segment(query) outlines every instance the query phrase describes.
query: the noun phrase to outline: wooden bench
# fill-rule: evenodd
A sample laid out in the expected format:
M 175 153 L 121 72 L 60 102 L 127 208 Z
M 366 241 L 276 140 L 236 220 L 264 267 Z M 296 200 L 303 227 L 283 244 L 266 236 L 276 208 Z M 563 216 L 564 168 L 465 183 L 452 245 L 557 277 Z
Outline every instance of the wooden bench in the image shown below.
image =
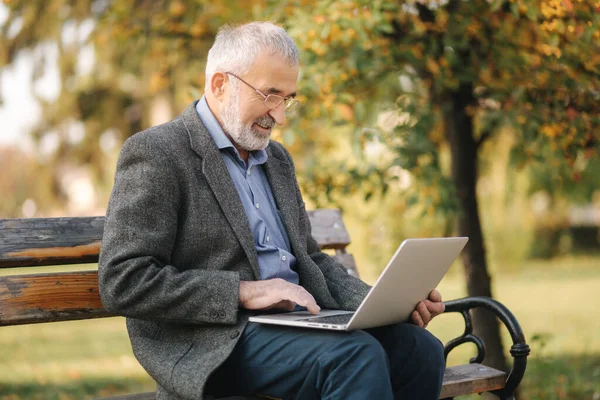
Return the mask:
M 467 364 L 446 368 L 441 399 L 472 393 L 491 392 L 503 399 L 511 399 L 524 374 L 529 350 L 518 322 L 508 309 L 491 298 L 471 297 L 446 302 L 446 313 L 455 312 L 463 314 L 466 329 L 463 335 L 448 342 L 445 349 L 446 357 L 452 349 L 463 343 L 474 343 L 478 349 L 478 355 Z M 0 276 L 0 326 L 89 319 L 113 316 L 104 310 L 98 291 L 97 270 L 76 272 L 58 272 Z M 100 249 L 105 217 L 76 217 L 65 218 L 0 219 L 0 268 L 25 267 L 91 263 L 97 263 Z M 478 307 L 483 307 L 495 313 L 511 334 L 513 365 L 509 374 L 483 365 L 484 345 L 480 338 L 473 335 L 469 310 Z M 323 209 L 309 212 L 312 225 L 312 233 L 323 249 L 333 250 L 337 259 L 347 268 L 348 273 L 358 276 L 353 256 L 345 251 L 351 240 L 338 210 Z M 154 393 L 142 393 L 116 397 L 112 399 L 151 399 L 155 397 Z

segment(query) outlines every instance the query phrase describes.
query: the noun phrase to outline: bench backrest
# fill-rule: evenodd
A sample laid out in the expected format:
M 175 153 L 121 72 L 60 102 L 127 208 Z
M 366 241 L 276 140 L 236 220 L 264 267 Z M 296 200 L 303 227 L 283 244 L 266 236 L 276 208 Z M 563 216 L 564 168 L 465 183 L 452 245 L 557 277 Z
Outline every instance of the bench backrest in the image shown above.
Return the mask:
M 42 273 L 0 276 L 0 326 L 84 319 L 112 316 L 104 310 L 99 295 L 96 269 L 87 271 Z M 104 217 L 73 217 L 61 218 L 0 219 L 0 268 L 6 268 L 97 263 L 99 255 L 104 225 Z M 353 257 L 345 251 L 350 242 L 350 238 L 342 219 L 340 211 L 333 209 L 317 209 L 309 212 L 313 235 L 322 248 L 335 250 L 335 257 L 344 265 L 349 273 L 359 276 Z

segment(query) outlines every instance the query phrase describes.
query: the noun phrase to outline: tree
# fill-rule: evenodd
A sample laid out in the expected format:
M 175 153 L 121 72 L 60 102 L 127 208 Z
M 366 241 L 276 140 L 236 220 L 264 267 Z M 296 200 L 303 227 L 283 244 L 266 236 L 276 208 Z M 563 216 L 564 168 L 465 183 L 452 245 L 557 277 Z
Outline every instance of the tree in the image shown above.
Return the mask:
M 590 158 L 597 155 L 599 134 L 597 130 L 600 121 L 598 110 L 600 67 L 600 4 L 591 1 L 521 0 L 478 2 L 450 1 L 301 1 L 273 2 L 272 9 L 287 26 L 306 54 L 302 91 L 306 92 L 310 103 L 324 106 L 305 108 L 304 128 L 319 127 L 328 119 L 347 124 L 356 144 L 384 143 L 393 154 L 386 166 L 376 165 L 379 172 L 374 174 L 372 168 L 354 168 L 353 174 L 371 180 L 375 174 L 384 190 L 396 176 L 394 168 L 398 166 L 419 178 L 421 193 L 427 193 L 419 202 L 427 209 L 450 211 L 457 205 L 458 234 L 471 238 L 463 254 L 468 295 L 492 296 L 491 280 L 487 270 L 485 245 L 480 222 L 476 190 L 480 149 L 487 140 L 510 127 L 515 137 L 512 161 L 516 167 L 542 163 L 556 167 L 556 174 L 567 180 L 587 170 Z M 486 363 L 498 368 L 506 368 L 497 321 L 482 309 L 474 314 L 475 329 L 487 345 Z M 390 133 L 371 129 L 378 109 L 386 105 L 397 113 L 396 128 Z M 447 146 L 451 154 L 450 171 L 446 174 L 438 150 Z
M 129 136 L 156 123 L 155 114 L 161 111 L 164 121 L 175 115 L 201 93 L 204 83 L 205 56 L 220 25 L 252 18 L 254 0 L 242 3 L 230 0 L 217 2 L 207 1 L 160 1 L 108 2 L 96 0 L 28 0 L 7 2 L 8 16 L 1 28 L 0 47 L 0 65 L 7 65 L 15 62 L 19 56 L 29 56 L 36 65 L 31 80 L 35 83 L 56 68 L 61 89 L 55 98 L 48 98 L 38 91 L 32 93 L 43 108 L 42 118 L 31 134 L 38 144 L 50 139 L 57 144 L 48 166 L 53 169 L 64 163 L 89 166 L 99 186 L 110 188 L 112 181 L 105 155 L 99 148 L 121 143 Z

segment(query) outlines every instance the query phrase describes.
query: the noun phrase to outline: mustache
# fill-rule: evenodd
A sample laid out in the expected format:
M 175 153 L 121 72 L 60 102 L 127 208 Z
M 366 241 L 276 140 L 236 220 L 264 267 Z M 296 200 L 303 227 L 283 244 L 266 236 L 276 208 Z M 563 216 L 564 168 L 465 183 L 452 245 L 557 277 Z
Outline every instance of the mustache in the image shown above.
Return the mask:
M 274 119 L 272 117 L 268 116 L 264 116 L 255 120 L 254 122 L 259 125 L 268 128 L 273 128 L 275 125 L 276 124 Z

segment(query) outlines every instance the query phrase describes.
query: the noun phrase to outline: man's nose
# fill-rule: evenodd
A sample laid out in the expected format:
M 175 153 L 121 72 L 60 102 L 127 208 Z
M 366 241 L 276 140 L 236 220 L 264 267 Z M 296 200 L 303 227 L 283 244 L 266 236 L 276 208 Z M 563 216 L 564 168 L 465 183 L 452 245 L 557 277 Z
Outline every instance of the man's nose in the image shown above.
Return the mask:
M 281 104 L 274 108 L 269 111 L 269 115 L 275 120 L 276 124 L 281 125 L 282 125 L 286 122 L 285 107 L 285 102 L 282 102 Z

